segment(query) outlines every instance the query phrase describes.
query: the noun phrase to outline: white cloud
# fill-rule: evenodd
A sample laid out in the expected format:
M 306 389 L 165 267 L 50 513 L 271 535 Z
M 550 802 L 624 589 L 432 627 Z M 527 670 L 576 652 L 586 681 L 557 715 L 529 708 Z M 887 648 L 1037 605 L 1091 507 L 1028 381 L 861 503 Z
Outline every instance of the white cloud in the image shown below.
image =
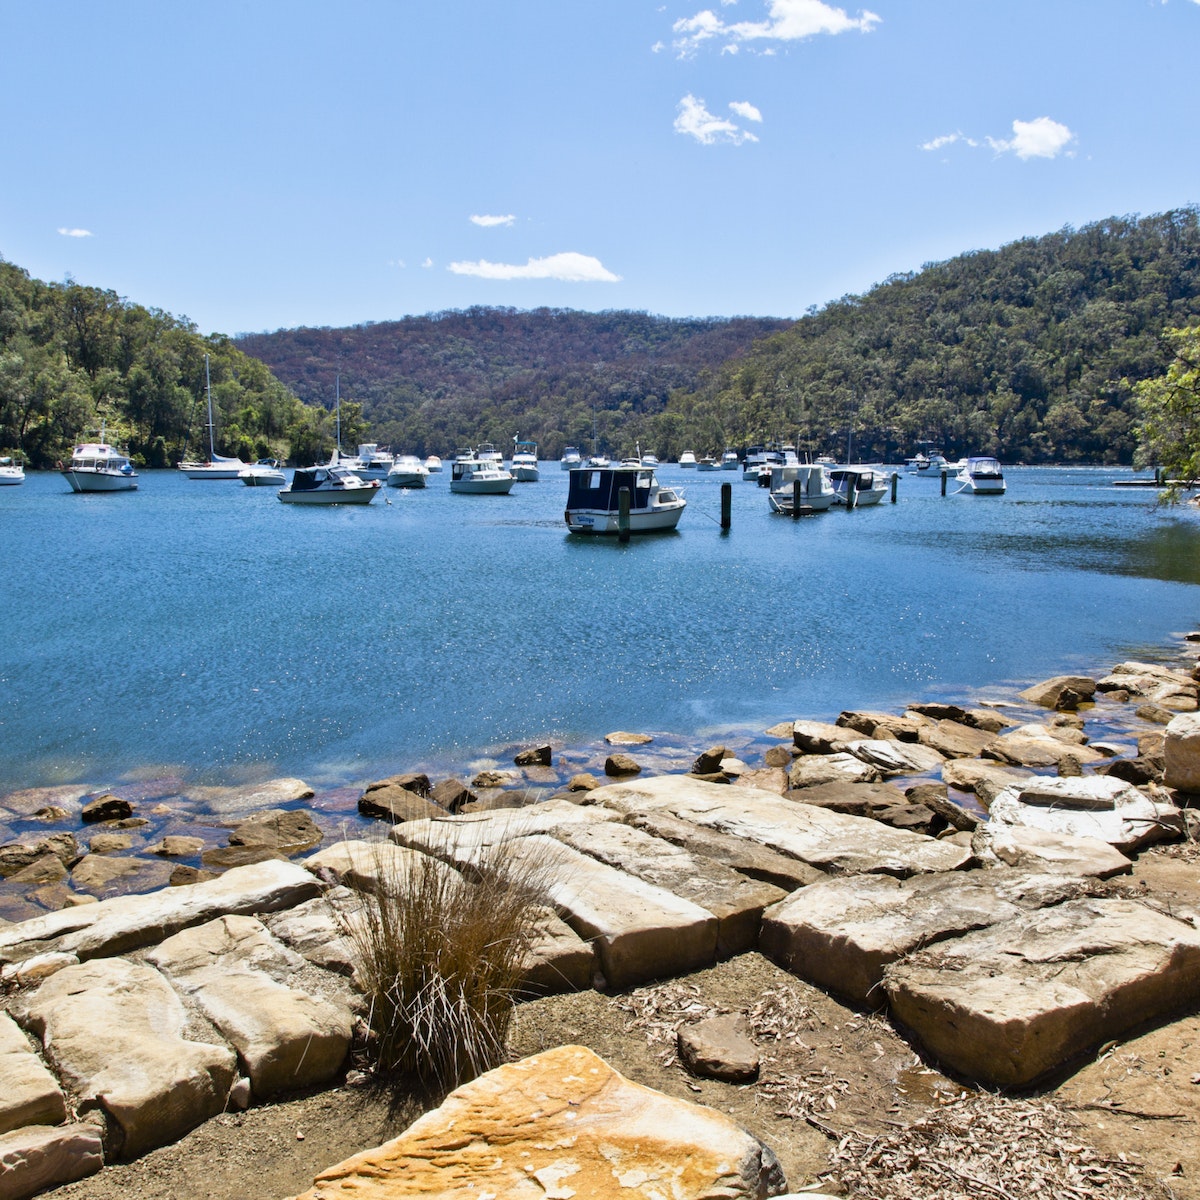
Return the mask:
M 678 111 L 674 124 L 675 132 L 693 137 L 704 146 L 724 142 L 740 144 L 746 141 L 758 142 L 755 135 L 741 128 L 733 121 L 716 116 L 707 110 L 704 100 L 689 94 L 678 103 Z M 738 112 L 737 105 L 753 109 L 742 101 L 729 106 Z M 756 118 L 761 121 L 761 113 Z
M 87 238 L 93 236 L 92 232 L 88 230 L 80 228 L 75 228 L 59 227 L 56 232 L 63 236 L 73 238 Z
M 764 120 L 761 113 L 752 103 L 744 101 L 737 101 L 729 103 L 729 108 L 737 115 L 744 119 L 760 123 Z
M 512 226 L 516 219 L 514 214 L 506 215 L 471 215 L 469 219 L 473 224 L 483 227 Z
M 567 252 L 536 259 L 532 258 L 524 265 L 497 263 L 481 260 L 474 262 L 451 262 L 448 268 L 452 273 L 496 280 L 529 279 L 548 279 L 567 282 L 617 282 L 622 278 L 610 272 L 594 257 L 572 252 Z
M 769 44 L 803 40 L 822 34 L 834 35 L 851 31 L 870 32 L 882 19 L 876 14 L 864 9 L 858 17 L 850 17 L 846 11 L 819 0 L 768 0 L 767 18 L 763 20 L 727 23 L 709 8 L 673 23 L 674 47 L 680 57 L 690 57 L 705 43 L 714 39 L 724 39 L 723 51 L 734 52 L 742 43 L 767 43 L 762 52 L 772 52 Z
M 960 130 L 952 134 L 938 136 L 922 144 L 920 148 L 925 151 L 936 151 L 956 143 L 961 142 L 970 147 L 976 147 L 980 144 L 975 140 L 966 136 Z
M 988 143 L 997 153 L 1012 152 L 1022 159 L 1035 158 L 1055 158 L 1064 152 L 1076 136 L 1067 126 L 1047 117 L 1041 117 L 1029 122 L 1014 120 L 1012 124 L 1013 138 L 1005 140 L 988 138 Z
M 428 269 L 432 268 L 434 264 L 432 258 L 426 257 L 421 264 L 423 268 Z

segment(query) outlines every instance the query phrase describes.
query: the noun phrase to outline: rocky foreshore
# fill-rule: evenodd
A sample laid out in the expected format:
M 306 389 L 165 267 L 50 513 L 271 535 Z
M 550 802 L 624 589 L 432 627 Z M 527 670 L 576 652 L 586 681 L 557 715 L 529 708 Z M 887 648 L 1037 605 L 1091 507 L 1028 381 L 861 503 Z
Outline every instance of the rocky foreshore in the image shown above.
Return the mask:
M 0 798 L 0 871 L 10 922 L 0 921 L 0 1200 L 16 1200 L 169 1144 L 216 1115 L 342 1081 L 368 1031 L 345 922 L 388 864 L 426 856 L 465 870 L 499 843 L 510 861 L 535 860 L 547 879 L 540 939 L 525 968 L 529 995 L 596 990 L 611 996 L 755 953 L 860 1013 L 879 1013 L 933 1066 L 970 1087 L 1025 1089 L 1061 1075 L 1134 1031 L 1172 1020 L 1200 1004 L 1200 889 L 1166 895 L 1127 878 L 1148 846 L 1194 841 L 1200 829 L 1200 639 L 1186 641 L 1175 666 L 1127 661 L 1101 677 L 1060 676 L 988 705 L 916 704 L 901 713 L 844 711 L 835 723 L 788 719 L 757 738 L 686 749 L 646 734 L 612 733 L 601 751 L 534 747 L 456 780 L 406 772 L 361 788 L 358 824 L 347 837 L 302 780 L 280 780 L 246 789 L 194 789 L 180 803 L 135 789 L 36 789 Z M 533 1172 L 543 1195 L 655 1195 L 689 1161 L 689 1194 L 774 1195 L 812 1182 L 784 1176 L 769 1149 L 636 1091 L 579 1046 L 514 1063 L 460 1091 L 395 1144 L 322 1175 L 311 1196 L 441 1194 L 463 1179 L 462 1157 L 429 1151 L 450 1121 L 479 1126 L 478 1186 L 504 1195 Z M 683 1020 L 678 1055 L 697 1076 L 754 1079 L 756 1045 L 734 1013 L 725 1027 Z M 602 1144 L 627 1147 L 610 1162 L 581 1150 L 522 1161 L 551 1135 L 526 1110 L 548 1093 Z M 678 1130 L 678 1146 L 637 1157 L 638 1126 Z M 385 1176 L 411 1180 L 374 1193 L 363 1182 Z M 529 1125 L 529 1142 L 510 1144 L 517 1125 Z

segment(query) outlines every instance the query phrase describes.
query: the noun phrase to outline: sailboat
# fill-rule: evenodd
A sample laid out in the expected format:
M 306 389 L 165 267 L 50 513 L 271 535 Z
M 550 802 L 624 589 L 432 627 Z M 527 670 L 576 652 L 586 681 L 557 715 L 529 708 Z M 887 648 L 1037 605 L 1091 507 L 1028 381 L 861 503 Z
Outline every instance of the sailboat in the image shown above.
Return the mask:
M 238 458 L 218 455 L 215 451 L 214 429 L 209 362 L 209 357 L 206 353 L 205 360 L 208 427 L 210 450 L 209 458 L 205 461 L 184 461 L 179 464 L 179 469 L 185 473 L 190 479 L 235 480 L 239 479 L 239 473 L 249 465 Z

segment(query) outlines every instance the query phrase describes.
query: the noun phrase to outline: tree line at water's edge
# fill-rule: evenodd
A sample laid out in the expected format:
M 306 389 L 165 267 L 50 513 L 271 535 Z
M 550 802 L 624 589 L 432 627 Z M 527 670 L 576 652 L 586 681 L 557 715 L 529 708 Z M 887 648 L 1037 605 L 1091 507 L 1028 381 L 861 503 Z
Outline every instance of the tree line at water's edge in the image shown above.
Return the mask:
M 515 435 L 538 441 L 543 457 L 556 457 L 570 443 L 622 456 L 639 448 L 667 459 L 777 438 L 808 450 L 868 461 L 895 461 L 925 440 L 951 454 L 994 453 L 1009 462 L 1132 462 L 1154 392 L 1138 384 L 1162 378 L 1184 344 L 1167 330 L 1200 324 L 1200 211 L 1191 207 L 1145 218 L 1116 218 L 957 257 L 884 282 L 863 295 L 844 297 L 796 321 L 762 318 L 673 319 L 639 313 L 481 307 L 338 329 L 305 328 L 250 335 L 201 337 L 190 323 L 75 283 L 42 284 L 0 258 L 0 453 L 17 449 L 35 466 L 61 458 L 77 435 L 101 422 L 146 465 L 170 465 L 186 452 L 206 451 L 203 357 L 210 354 L 219 452 L 251 458 L 273 454 L 295 463 L 318 461 L 332 449 L 334 382 L 340 379 L 343 446 L 369 438 L 403 452 L 445 454 L 485 439 L 507 446 Z M 1164 425 L 1141 439 L 1161 461 Z

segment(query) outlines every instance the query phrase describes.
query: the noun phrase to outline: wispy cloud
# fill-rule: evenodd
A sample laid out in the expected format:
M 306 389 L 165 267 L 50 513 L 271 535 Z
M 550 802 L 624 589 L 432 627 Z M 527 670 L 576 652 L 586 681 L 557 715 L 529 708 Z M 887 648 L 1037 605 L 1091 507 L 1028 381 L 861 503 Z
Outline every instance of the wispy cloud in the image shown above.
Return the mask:
M 759 21 L 728 22 L 710 9 L 702 10 L 693 16 L 675 21 L 673 48 L 680 57 L 690 57 L 709 41 L 719 43 L 723 52 L 735 54 L 742 45 L 749 45 L 766 53 L 771 53 L 777 44 L 799 41 L 823 34 L 834 35 L 852 31 L 868 33 L 882 20 L 877 14 L 864 9 L 858 16 L 849 16 L 845 10 L 818 0 L 768 0 L 766 18 Z
M 432 258 L 426 257 L 423 261 L 421 265 L 423 269 L 431 269 L 434 265 Z
M 925 151 L 936 151 L 960 142 L 970 147 L 976 147 L 980 144 L 975 140 L 964 135 L 960 130 L 954 133 L 936 137 L 922 144 L 920 148 Z
M 1048 117 L 1040 117 L 1028 122 L 1014 120 L 1012 124 L 1013 138 L 1005 140 L 988 138 L 988 144 L 998 153 L 1012 152 L 1020 159 L 1039 158 L 1055 158 L 1067 151 L 1069 146 L 1077 137 L 1067 126 Z
M 514 214 L 506 215 L 471 215 L 469 219 L 475 225 L 483 227 L 512 226 L 516 219 Z
M 452 273 L 496 280 L 531 279 L 544 279 L 568 282 L 618 282 L 621 277 L 607 270 L 597 258 L 574 252 L 565 252 L 541 258 L 530 258 L 525 265 L 498 263 L 481 260 L 474 262 L 451 262 L 448 268 Z
M 703 99 L 689 94 L 679 101 L 674 127 L 676 132 L 690 136 L 703 145 L 722 143 L 740 144 L 744 142 L 757 142 L 758 138 L 752 133 L 740 127 L 736 122 L 710 113 L 707 109 Z M 761 122 L 762 116 L 758 109 L 747 102 L 738 101 L 728 105 L 735 114 L 745 119 Z
M 1054 159 L 1065 153 L 1070 157 L 1075 152 L 1069 148 L 1077 137 L 1067 126 L 1048 117 L 1040 117 L 1028 122 L 1017 120 L 1012 121 L 1013 137 L 1005 139 L 986 137 L 982 142 L 959 131 L 935 137 L 920 145 L 920 149 L 929 152 L 936 152 L 957 144 L 976 149 L 985 144 L 997 154 L 1011 153 L 1022 159 L 1039 158 Z
M 59 227 L 56 232 L 62 236 L 73 238 L 87 238 L 93 236 L 92 232 L 86 229 L 78 228 Z

